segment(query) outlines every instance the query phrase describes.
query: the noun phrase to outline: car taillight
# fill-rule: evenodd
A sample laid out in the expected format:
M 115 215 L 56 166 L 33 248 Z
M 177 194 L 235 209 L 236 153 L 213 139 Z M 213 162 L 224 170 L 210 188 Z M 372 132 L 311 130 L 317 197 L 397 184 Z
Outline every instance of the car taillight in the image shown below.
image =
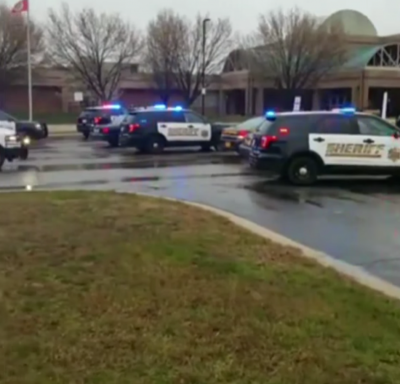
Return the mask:
M 242 139 L 246 137 L 249 133 L 248 131 L 244 130 L 240 130 L 238 133 L 238 138 Z
M 291 132 L 290 131 L 288 128 L 283 127 L 279 128 L 279 131 L 278 131 L 280 135 L 287 135 Z
M 110 131 L 110 129 L 108 128 L 103 128 L 102 131 L 104 134 L 108 134 Z
M 131 133 L 133 132 L 140 127 L 139 124 L 130 124 L 129 127 L 129 132 Z
M 268 148 L 269 145 L 277 140 L 277 137 L 275 136 L 262 136 L 261 141 L 261 147 L 264 149 Z
M 95 117 L 94 120 L 94 124 L 99 124 L 101 119 L 100 117 Z

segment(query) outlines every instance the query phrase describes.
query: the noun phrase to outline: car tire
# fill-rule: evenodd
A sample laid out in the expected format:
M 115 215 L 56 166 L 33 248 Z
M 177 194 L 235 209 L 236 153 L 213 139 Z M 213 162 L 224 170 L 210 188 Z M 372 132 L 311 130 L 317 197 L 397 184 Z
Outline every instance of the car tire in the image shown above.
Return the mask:
M 88 140 L 90 133 L 88 132 L 84 132 L 82 133 L 83 137 L 83 138 L 85 141 Z
M 0 171 L 1 171 L 5 161 L 6 160 L 4 152 L 2 147 L 0 147 Z
M 43 131 L 44 135 L 43 138 L 47 138 L 48 136 L 48 127 L 46 123 L 42 123 Z
M 165 147 L 165 140 L 162 136 L 158 135 L 150 136 L 146 143 L 145 150 L 146 153 L 154 154 L 158 154 L 163 152 Z
M 319 165 L 315 159 L 310 156 L 300 156 L 292 159 L 287 166 L 285 172 L 281 175 L 283 179 L 294 185 L 302 186 L 306 186 L 310 185 L 315 184 L 318 178 Z
M 21 149 L 21 153 L 20 158 L 22 160 L 27 160 L 29 155 L 29 149 L 26 147 L 25 147 Z

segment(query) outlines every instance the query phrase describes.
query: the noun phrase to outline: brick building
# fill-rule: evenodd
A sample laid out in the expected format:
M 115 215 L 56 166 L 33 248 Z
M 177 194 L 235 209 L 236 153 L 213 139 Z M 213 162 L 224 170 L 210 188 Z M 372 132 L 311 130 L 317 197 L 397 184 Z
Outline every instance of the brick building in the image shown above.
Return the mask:
M 350 102 L 361 108 L 380 109 L 383 92 L 388 91 L 390 100 L 388 109 L 389 115 L 400 114 L 400 34 L 388 36 L 378 36 L 376 28 L 366 16 L 356 11 L 338 11 L 324 20 L 325 24 L 341 22 L 347 34 L 347 42 L 350 52 L 348 61 L 339 71 L 326 77 L 313 89 L 306 89 L 301 92 L 303 109 L 330 108 Z M 238 114 L 247 115 L 261 114 L 266 108 L 290 109 L 293 104 L 293 96 L 288 98 L 286 92 L 278 92 L 267 79 L 261 82 L 246 68 L 241 51 L 234 51 L 228 57 L 221 74 L 213 77 L 206 96 L 206 109 L 208 114 L 213 115 Z M 56 69 L 43 68 L 38 70 L 34 77 L 33 100 L 35 113 L 56 112 L 65 112 L 74 110 L 77 106 L 73 99 L 74 92 L 82 90 L 79 84 L 71 84 L 65 71 Z M 138 72 L 137 69 L 130 72 L 120 84 L 121 98 L 126 104 L 142 105 L 156 103 L 160 101 L 150 75 Z M 12 111 L 27 110 L 27 90 L 26 81 L 21 81 L 8 90 L 0 90 L 0 108 Z M 181 99 L 178 91 L 174 91 L 170 103 L 179 103 Z M 194 105 L 199 106 L 200 99 Z

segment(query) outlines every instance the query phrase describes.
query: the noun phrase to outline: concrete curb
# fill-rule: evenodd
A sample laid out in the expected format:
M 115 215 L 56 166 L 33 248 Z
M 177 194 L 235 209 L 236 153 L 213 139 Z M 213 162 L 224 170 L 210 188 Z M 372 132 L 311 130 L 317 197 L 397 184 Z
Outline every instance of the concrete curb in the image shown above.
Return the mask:
M 205 210 L 228 219 L 233 223 L 255 234 L 286 246 L 294 247 L 301 250 L 304 256 L 315 261 L 322 266 L 333 269 L 337 272 L 345 276 L 362 285 L 379 292 L 389 297 L 400 300 L 400 288 L 382 279 L 371 274 L 362 268 L 347 263 L 334 258 L 324 253 L 306 246 L 300 243 L 294 241 L 278 233 L 272 231 L 250 221 L 233 214 L 226 211 L 203 204 L 178 199 L 163 197 L 142 193 L 135 193 L 133 194 L 183 203 L 192 206 Z

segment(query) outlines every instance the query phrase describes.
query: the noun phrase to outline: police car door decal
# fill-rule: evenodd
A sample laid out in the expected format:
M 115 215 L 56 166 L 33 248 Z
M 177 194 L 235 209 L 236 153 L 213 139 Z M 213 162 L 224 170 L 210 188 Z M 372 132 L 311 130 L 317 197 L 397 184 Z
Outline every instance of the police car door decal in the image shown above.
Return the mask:
M 359 135 L 316 134 L 309 134 L 309 146 L 310 150 L 320 155 L 326 165 L 339 165 L 371 166 L 388 166 L 388 138 L 383 136 L 374 136 L 372 142 L 364 142 L 369 140 L 367 136 Z
M 171 123 L 159 122 L 157 125 L 157 129 L 159 133 L 165 136 L 168 141 L 185 141 L 189 142 L 194 141 L 209 141 L 211 138 L 211 126 L 207 124 L 189 123 L 183 123 L 175 122 Z

